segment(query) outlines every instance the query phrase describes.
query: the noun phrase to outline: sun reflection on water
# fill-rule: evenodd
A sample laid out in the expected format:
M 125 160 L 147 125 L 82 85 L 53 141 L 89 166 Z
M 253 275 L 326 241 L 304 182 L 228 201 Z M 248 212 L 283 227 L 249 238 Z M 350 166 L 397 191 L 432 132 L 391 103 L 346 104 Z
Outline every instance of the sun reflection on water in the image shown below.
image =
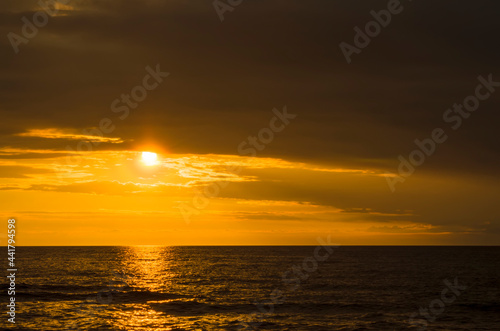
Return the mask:
M 171 267 L 171 263 L 174 255 L 172 247 L 158 246 L 131 246 L 125 248 L 125 254 L 122 262 L 124 266 L 124 272 L 132 277 L 130 286 L 139 289 L 143 291 L 160 292 L 168 291 L 168 286 L 171 282 L 170 279 L 172 275 Z
M 120 330 L 128 330 L 131 328 L 143 330 L 174 330 L 175 328 L 169 327 L 172 323 L 167 315 L 151 308 L 150 303 L 170 301 L 167 296 L 163 297 L 161 295 L 168 295 L 173 274 L 172 269 L 172 263 L 174 256 L 174 250 L 172 247 L 158 246 L 131 246 L 129 247 L 124 247 L 122 263 L 123 267 L 123 273 L 128 276 L 126 281 L 132 289 L 127 295 L 129 303 L 125 302 L 120 304 L 123 305 L 113 313 L 112 319 L 113 327 Z

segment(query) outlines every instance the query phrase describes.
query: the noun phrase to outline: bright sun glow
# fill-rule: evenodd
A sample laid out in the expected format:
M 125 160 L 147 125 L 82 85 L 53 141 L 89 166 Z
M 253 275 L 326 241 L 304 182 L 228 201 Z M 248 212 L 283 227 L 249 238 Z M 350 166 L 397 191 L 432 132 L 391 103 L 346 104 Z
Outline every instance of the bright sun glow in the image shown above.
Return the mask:
M 158 164 L 157 158 L 157 154 L 156 153 L 148 152 L 142 152 L 142 159 L 143 163 L 147 166 L 152 166 Z

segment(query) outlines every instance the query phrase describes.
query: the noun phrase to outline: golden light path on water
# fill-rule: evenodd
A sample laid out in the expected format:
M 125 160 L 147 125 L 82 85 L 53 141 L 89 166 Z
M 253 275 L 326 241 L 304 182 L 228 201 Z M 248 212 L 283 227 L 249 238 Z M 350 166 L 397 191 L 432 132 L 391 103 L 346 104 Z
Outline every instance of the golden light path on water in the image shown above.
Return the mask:
M 169 287 L 170 281 L 172 274 L 170 269 L 169 262 L 173 259 L 174 255 L 171 247 L 159 246 L 133 246 L 129 247 L 124 247 L 123 272 L 127 276 L 126 281 L 130 287 L 139 288 L 143 289 L 147 294 L 155 292 L 162 292 Z M 143 328 L 143 330 L 173 330 L 176 328 L 165 326 L 175 321 L 172 316 L 168 316 L 161 312 L 150 308 L 148 302 L 143 303 L 136 303 L 126 304 L 127 309 L 116 309 L 113 313 L 112 319 L 114 327 L 121 330 L 126 330 L 131 327 L 136 328 Z M 159 303 L 173 301 L 168 299 L 155 301 Z M 158 327 L 161 325 L 166 327 Z
M 217 330 L 216 326 L 227 322 L 238 326 L 241 313 L 225 311 L 209 312 L 206 307 L 213 304 L 213 298 L 224 285 L 211 282 L 207 284 L 206 278 L 219 278 L 218 271 L 212 268 L 218 259 L 207 261 L 207 256 L 200 254 L 186 255 L 186 250 L 182 254 L 178 247 L 160 246 L 130 246 L 121 248 L 123 251 L 121 259 L 122 271 L 125 276 L 124 280 L 131 287 L 126 290 L 126 294 L 130 299 L 120 299 L 119 293 L 116 301 L 108 306 L 110 314 L 108 321 L 113 330 Z

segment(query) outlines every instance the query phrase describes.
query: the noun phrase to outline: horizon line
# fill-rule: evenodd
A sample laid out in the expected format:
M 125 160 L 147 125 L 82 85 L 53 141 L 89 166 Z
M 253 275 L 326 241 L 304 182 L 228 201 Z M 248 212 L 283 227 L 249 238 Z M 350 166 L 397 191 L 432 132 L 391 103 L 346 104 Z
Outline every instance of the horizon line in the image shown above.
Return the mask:
M 148 245 L 142 244 L 138 244 L 134 245 L 16 245 L 15 248 L 24 247 L 315 247 L 320 245 L 315 245 L 299 244 L 297 245 L 285 244 L 273 245 L 275 244 L 263 245 L 203 245 L 156 245 L 152 244 Z M 349 247 L 500 247 L 500 243 L 499 245 L 389 245 L 391 244 L 383 245 L 367 245 L 363 244 L 353 245 L 349 245 L 334 244 L 330 245 L 325 245 L 323 246 L 342 247 L 340 246 Z M 8 245 L 1 245 L 1 247 L 8 247 Z

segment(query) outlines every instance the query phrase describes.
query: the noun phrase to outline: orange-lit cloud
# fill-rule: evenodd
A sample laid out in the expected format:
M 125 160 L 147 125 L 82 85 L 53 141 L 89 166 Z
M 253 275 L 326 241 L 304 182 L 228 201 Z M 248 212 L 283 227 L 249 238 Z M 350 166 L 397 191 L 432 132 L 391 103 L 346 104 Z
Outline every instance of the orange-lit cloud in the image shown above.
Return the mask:
M 52 128 L 46 129 L 32 129 L 22 133 L 17 134 L 17 136 L 26 137 L 34 137 L 52 139 L 62 139 L 69 140 L 86 141 L 100 143 L 100 142 L 115 143 L 123 143 L 124 141 L 120 138 L 115 138 L 100 136 L 79 134 L 68 132 L 71 130 L 63 130 Z
M 190 244 L 194 240 L 200 243 L 256 244 L 287 243 L 291 244 L 306 243 L 313 236 L 328 232 L 337 233 L 337 240 L 353 244 L 372 243 L 403 243 L 396 234 L 404 235 L 407 243 L 437 243 L 444 238 L 451 242 L 462 236 L 474 238 L 492 228 L 492 224 L 467 225 L 467 219 L 450 224 L 438 218 L 440 209 L 431 197 L 423 199 L 427 186 L 426 182 L 439 184 L 434 193 L 447 194 L 450 201 L 442 201 L 447 206 L 459 196 L 457 189 L 463 189 L 473 192 L 477 183 L 467 180 L 456 183 L 443 178 L 441 185 L 433 176 L 420 178 L 417 186 L 407 185 L 408 193 L 420 195 L 418 203 L 409 199 L 401 200 L 387 191 L 380 169 L 345 169 L 271 158 L 256 158 L 231 155 L 158 154 L 158 165 L 150 167 L 143 164 L 140 151 L 102 151 L 73 153 L 80 156 L 78 163 L 68 163 L 64 154 L 50 151 L 36 151 L 42 157 L 0 160 L 0 169 L 3 179 L 0 189 L 0 204 L 5 215 L 16 215 L 33 228 L 23 235 L 26 244 L 43 244 L 47 242 L 34 235 L 38 229 L 50 237 L 48 230 L 41 230 L 43 223 L 61 230 L 50 230 L 53 234 L 72 231 L 92 232 L 95 228 L 94 221 L 86 221 L 89 217 L 104 222 L 112 242 L 146 243 L 143 239 L 131 240 L 137 221 L 159 230 L 149 234 L 152 244 Z M 227 182 L 218 196 L 212 197 L 209 206 L 201 211 L 191 225 L 186 225 L 178 209 L 180 204 L 188 202 L 209 183 Z M 15 149 L 2 149 L 3 154 L 25 155 L 34 151 Z M 163 240 L 162 234 L 171 232 L 174 227 L 179 234 L 174 241 Z M 467 213 L 458 208 L 453 214 L 458 217 Z M 242 169 L 238 174 L 230 171 L 236 166 Z M 81 237 L 80 244 L 92 244 Z M 426 234 L 435 239 L 422 239 Z M 489 201 L 482 201 L 483 208 Z M 68 244 L 61 238 L 60 244 Z M 115 230 L 118 221 L 120 230 Z M 213 242 L 207 235 L 212 234 Z
M 432 129 L 442 124 L 443 111 L 470 94 L 478 76 L 498 71 L 498 47 L 494 41 L 500 22 L 494 14 L 500 3 L 490 2 L 487 15 L 482 7 L 449 0 L 440 6 L 424 1 L 404 14 L 406 18 L 348 66 L 335 41 L 360 22 L 360 1 L 308 1 L 307 10 L 298 2 L 250 2 L 221 25 L 210 3 L 150 0 L 138 1 L 109 0 L 54 3 L 56 12 L 29 42 L 20 44 L 17 55 L 7 37 L 2 40 L 0 82 L 0 217 L 18 217 L 20 245 L 90 244 L 315 244 L 315 236 L 330 234 L 341 244 L 500 244 L 500 214 L 498 210 L 500 149 L 497 131 L 500 100 L 498 87 L 473 115 L 393 194 L 386 183 L 385 172 L 398 173 L 398 156 L 412 151 L 414 139 L 424 139 Z M 253 158 L 238 154 L 238 145 L 270 124 L 271 109 L 285 104 L 297 117 Z M 140 102 L 127 104 L 127 115 L 111 106 L 143 81 L 146 67 L 158 64 L 172 75 Z M 23 15 L 30 20 L 41 7 L 35 0 L 2 1 L 0 29 L 5 36 L 11 32 L 22 35 Z M 187 226 L 178 207 L 198 200 L 212 184 L 221 187 Z M 158 153 L 158 161 L 147 167 L 140 159 L 143 151 Z M 94 127 L 104 120 L 115 128 L 108 135 Z M 427 25 L 423 30 L 419 24 L 425 15 Z

